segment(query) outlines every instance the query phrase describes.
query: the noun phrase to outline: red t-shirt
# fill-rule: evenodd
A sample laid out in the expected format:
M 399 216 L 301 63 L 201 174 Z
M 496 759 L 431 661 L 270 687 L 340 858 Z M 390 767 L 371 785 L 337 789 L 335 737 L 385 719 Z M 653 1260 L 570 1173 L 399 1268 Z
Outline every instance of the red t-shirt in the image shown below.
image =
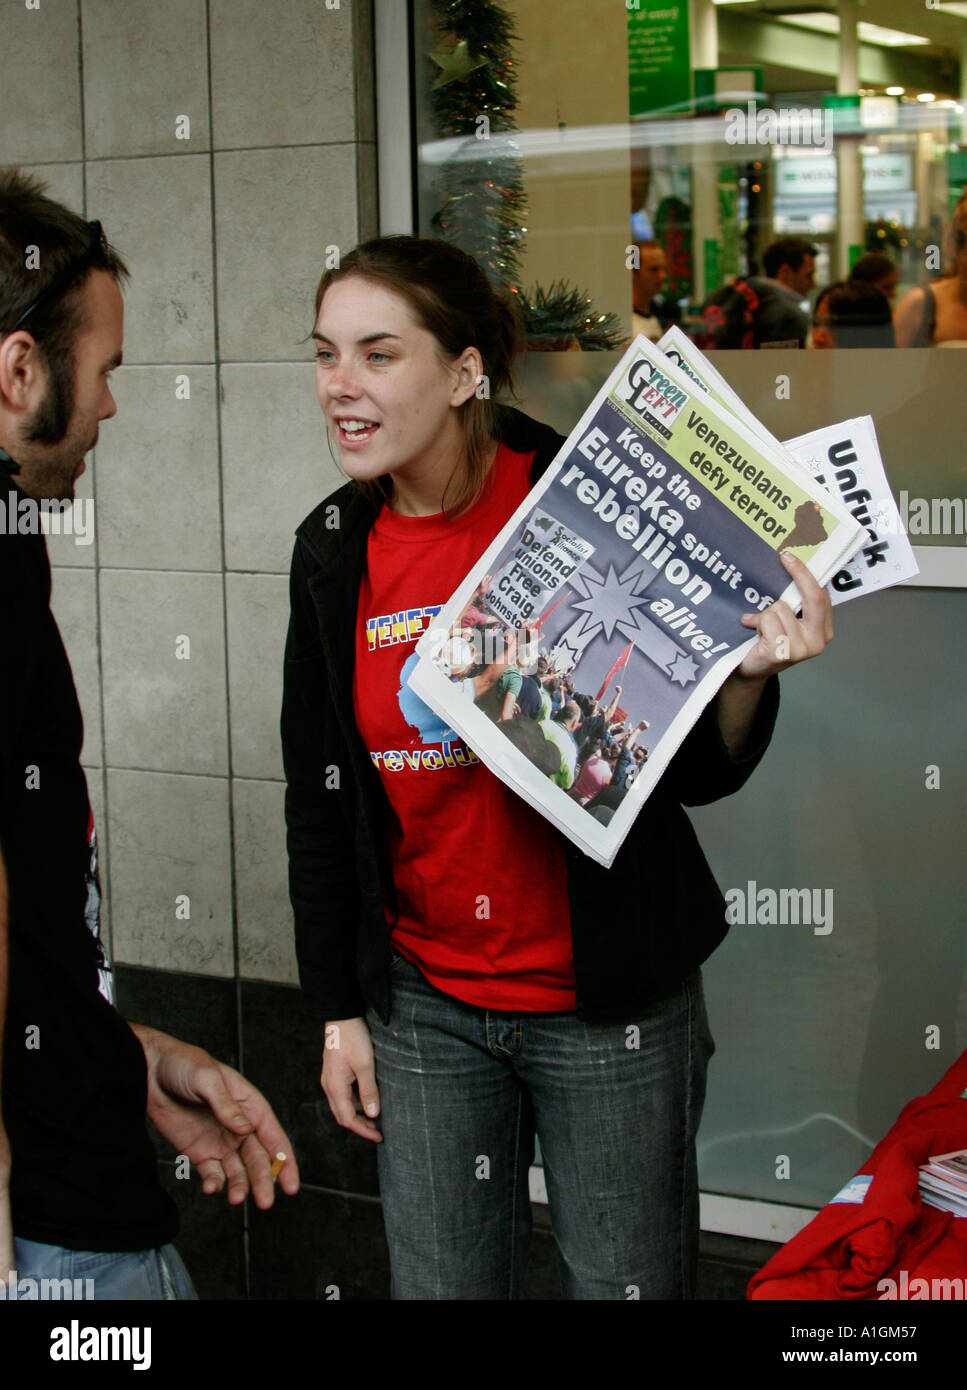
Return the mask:
M 354 714 L 363 740 L 379 772 L 395 815 L 390 837 L 399 916 L 392 933 L 393 946 L 443 992 L 471 1004 L 507 1010 L 564 1011 L 576 1007 L 564 844 L 557 831 L 483 765 L 466 745 L 409 689 L 405 679 L 415 663 L 414 644 L 529 491 L 532 456 L 515 453 L 500 445 L 481 499 L 458 518 L 402 516 L 384 505 L 369 535 L 357 616 Z

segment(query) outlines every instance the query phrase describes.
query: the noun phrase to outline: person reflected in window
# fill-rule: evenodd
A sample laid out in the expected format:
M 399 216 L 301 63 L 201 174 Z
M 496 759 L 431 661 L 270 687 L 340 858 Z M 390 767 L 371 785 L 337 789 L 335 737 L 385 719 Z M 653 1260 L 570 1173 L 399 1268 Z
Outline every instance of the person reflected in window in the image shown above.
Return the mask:
M 812 347 L 822 349 L 857 347 L 895 347 L 895 337 L 889 302 L 883 293 L 872 284 L 848 280 L 834 283 L 821 292 L 815 306 L 812 334 Z
M 680 310 L 677 302 L 662 295 L 661 290 L 667 275 L 667 264 L 665 251 L 657 241 L 641 241 L 635 243 L 638 256 L 638 267 L 632 271 L 633 314 L 633 331 L 635 335 L 642 334 L 653 342 L 658 342 L 668 327 L 680 319 Z
M 948 240 L 952 271 L 945 277 L 909 291 L 900 302 L 894 314 L 897 345 L 901 347 L 950 346 L 967 346 L 967 192 L 954 207 Z
M 861 256 L 852 267 L 849 277 L 851 281 L 872 285 L 880 291 L 892 306 L 896 298 L 900 275 L 898 267 L 883 253 L 874 251 Z
M 764 276 L 737 277 L 711 292 L 702 307 L 702 326 L 695 338 L 702 349 L 805 348 L 809 330 L 809 318 L 803 306 L 814 283 L 816 247 L 799 238 L 788 237 L 772 242 L 763 253 Z

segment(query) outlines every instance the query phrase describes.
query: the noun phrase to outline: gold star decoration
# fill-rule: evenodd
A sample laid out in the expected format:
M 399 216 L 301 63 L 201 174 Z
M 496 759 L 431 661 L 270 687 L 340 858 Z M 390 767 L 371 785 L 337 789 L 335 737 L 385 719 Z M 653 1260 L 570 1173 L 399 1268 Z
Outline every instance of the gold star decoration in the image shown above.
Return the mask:
M 488 60 L 484 58 L 473 58 L 470 53 L 467 41 L 462 39 L 450 52 L 434 52 L 429 54 L 430 58 L 441 70 L 432 86 L 434 90 L 455 81 L 466 81 L 473 71 L 487 65 Z

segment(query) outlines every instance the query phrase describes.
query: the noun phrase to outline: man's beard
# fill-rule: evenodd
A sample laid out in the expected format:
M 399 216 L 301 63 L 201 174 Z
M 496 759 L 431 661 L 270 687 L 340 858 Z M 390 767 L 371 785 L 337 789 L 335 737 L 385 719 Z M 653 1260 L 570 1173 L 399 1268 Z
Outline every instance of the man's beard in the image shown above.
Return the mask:
M 68 431 L 73 413 L 75 399 L 73 361 L 58 360 L 48 363 L 49 380 L 48 389 L 33 418 L 26 436 L 27 441 L 45 445 L 55 445 L 63 441 Z

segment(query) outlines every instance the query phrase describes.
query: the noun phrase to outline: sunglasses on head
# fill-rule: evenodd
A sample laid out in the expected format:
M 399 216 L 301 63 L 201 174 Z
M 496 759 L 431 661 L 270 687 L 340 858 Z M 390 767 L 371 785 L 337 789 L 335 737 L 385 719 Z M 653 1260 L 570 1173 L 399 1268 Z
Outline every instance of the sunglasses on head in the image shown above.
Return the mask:
M 42 307 L 53 303 L 65 293 L 77 279 L 81 271 L 93 264 L 96 252 L 107 253 L 108 245 L 100 222 L 95 220 L 86 223 L 89 238 L 87 246 L 68 261 L 62 269 L 28 306 L 20 316 L 9 332 L 14 332 L 21 328 L 29 317 Z

